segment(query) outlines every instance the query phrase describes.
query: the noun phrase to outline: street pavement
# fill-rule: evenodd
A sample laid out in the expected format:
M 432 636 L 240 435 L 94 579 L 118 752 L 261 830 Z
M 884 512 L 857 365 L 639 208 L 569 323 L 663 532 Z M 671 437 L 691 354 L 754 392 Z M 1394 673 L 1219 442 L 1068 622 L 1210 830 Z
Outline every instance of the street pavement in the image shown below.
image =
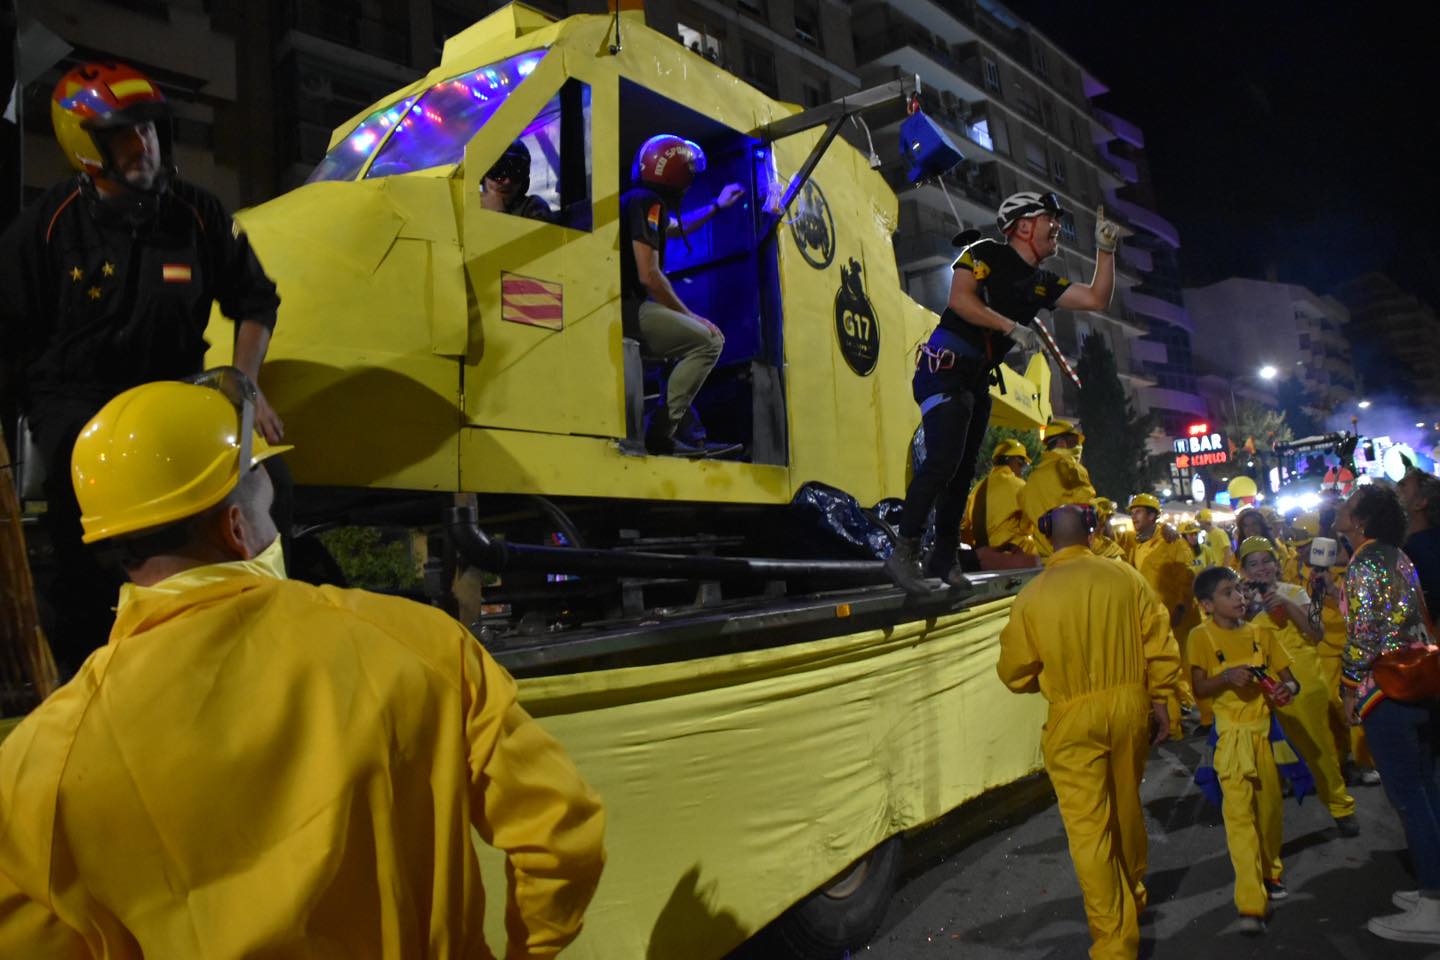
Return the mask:
M 1286 800 L 1283 855 L 1290 898 L 1276 903 L 1267 936 L 1249 939 L 1234 930 L 1233 881 L 1220 814 L 1202 798 L 1190 779 L 1201 752 L 1199 739 L 1190 739 L 1153 749 L 1142 791 L 1150 840 L 1148 886 L 1151 906 L 1142 917 L 1141 957 L 1162 960 L 1242 960 L 1248 958 L 1438 960 L 1440 947 L 1393 943 L 1374 937 L 1364 926 L 1369 916 L 1393 912 L 1391 892 L 1416 886 L 1405 862 L 1403 831 L 1380 786 L 1353 786 L 1363 833 L 1356 839 L 1340 839 L 1326 810 L 1312 795 L 1301 804 Z M 966 960 L 1054 960 L 1086 957 L 1090 941 L 1059 815 L 1045 779 L 1041 777 L 966 807 L 907 840 L 907 872 L 875 940 L 854 955 L 857 960 L 912 960 L 930 957 L 962 957 Z

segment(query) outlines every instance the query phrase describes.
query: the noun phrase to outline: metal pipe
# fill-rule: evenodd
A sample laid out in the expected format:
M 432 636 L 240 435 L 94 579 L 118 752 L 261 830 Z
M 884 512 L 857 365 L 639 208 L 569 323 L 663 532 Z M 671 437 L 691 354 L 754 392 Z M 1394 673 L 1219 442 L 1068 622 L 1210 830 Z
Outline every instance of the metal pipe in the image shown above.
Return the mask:
M 813 577 L 848 583 L 879 583 L 889 580 L 880 561 L 804 560 L 743 557 L 715 557 L 594 549 L 582 549 L 510 543 L 492 539 L 478 526 L 476 509 L 469 506 L 453 506 L 446 509 L 446 525 L 459 552 L 470 562 L 493 573 L 523 570 L 560 574 L 601 574 L 613 576 L 647 576 L 686 579 L 776 579 L 788 577 Z

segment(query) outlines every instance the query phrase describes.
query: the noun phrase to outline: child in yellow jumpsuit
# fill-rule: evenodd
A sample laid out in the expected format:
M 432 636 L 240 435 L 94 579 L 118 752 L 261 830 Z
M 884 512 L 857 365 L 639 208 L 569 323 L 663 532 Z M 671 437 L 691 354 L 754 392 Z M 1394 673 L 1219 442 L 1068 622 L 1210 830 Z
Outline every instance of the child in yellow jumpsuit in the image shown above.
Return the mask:
M 1217 737 L 1214 764 L 1223 795 L 1222 807 L 1227 843 L 1235 875 L 1235 901 L 1242 933 L 1264 934 L 1269 901 L 1287 895 L 1281 879 L 1282 800 L 1278 772 L 1270 741 L 1271 707 L 1285 704 L 1298 687 L 1289 669 L 1290 659 L 1274 633 L 1264 622 L 1244 622 L 1245 600 L 1239 589 L 1237 574 L 1225 567 L 1211 567 L 1197 577 L 1194 590 L 1198 602 L 1210 618 L 1190 632 L 1192 684 L 1197 695 L 1212 698 Z M 1271 703 L 1250 667 L 1264 667 L 1268 675 L 1282 682 Z

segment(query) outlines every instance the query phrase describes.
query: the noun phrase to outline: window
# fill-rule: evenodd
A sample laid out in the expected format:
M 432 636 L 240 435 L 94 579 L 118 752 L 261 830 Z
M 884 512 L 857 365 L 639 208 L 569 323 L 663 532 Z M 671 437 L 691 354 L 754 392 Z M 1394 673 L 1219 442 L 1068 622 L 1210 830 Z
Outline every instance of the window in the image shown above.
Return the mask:
M 466 144 L 503 103 L 513 89 L 519 86 L 545 55 L 545 51 L 530 51 L 434 85 L 417 98 L 411 97 L 372 114 L 330 151 L 308 181 L 352 179 L 371 154 L 376 153 L 365 178 L 401 174 L 460 162 Z
M 1048 81 L 1049 77 L 1048 64 L 1047 58 L 1044 50 L 1037 45 L 1034 49 L 1033 54 L 1033 64 L 1036 74 L 1043 79 Z
M 743 69 L 745 75 L 753 82 L 755 86 L 773 97 L 776 93 L 776 71 L 773 53 L 749 43 L 743 45 L 744 60 Z
M 1057 185 L 1064 186 L 1066 183 L 1066 164 L 1063 156 L 1058 155 L 1052 158 L 1051 165 L 1052 178 Z
M 712 33 L 709 27 L 694 28 L 683 23 L 677 23 L 677 31 L 681 44 L 693 52 L 717 64 L 723 62 L 723 50 L 721 40 L 717 32 Z
M 1077 116 L 1072 114 L 1071 121 L 1072 142 L 1074 146 L 1082 149 L 1085 142 L 1082 130 L 1082 120 Z
M 1026 139 L 1024 148 L 1026 164 L 1032 169 L 1043 175 L 1049 171 L 1043 147 L 1031 140 Z
M 802 86 L 803 105 L 808 108 L 818 106 L 828 102 L 830 98 L 828 90 L 828 82 L 822 79 L 805 82 Z
M 998 65 L 995 61 L 989 58 L 982 58 L 984 86 L 988 89 L 997 93 L 1001 91 L 1001 83 Z
M 966 134 L 969 139 L 988 150 L 994 151 L 994 144 L 989 129 L 989 119 L 983 117 L 966 127 Z
M 1041 109 L 1043 124 L 1046 130 L 1054 132 L 1057 128 L 1055 111 L 1052 103 L 1047 99 L 1041 99 Z
M 797 0 L 794 15 L 796 40 L 818 50 L 823 50 L 823 42 L 820 23 L 821 21 L 818 0 Z
M 502 207 L 497 202 L 490 209 L 560 224 L 576 229 L 589 230 L 594 222 L 590 200 L 591 164 L 590 121 L 590 88 L 571 78 L 522 131 L 515 142 L 523 145 L 529 156 L 528 186 L 517 202 Z M 488 185 L 482 175 L 480 189 L 483 195 Z M 490 206 L 483 197 L 481 206 Z
M 739 9 L 763 21 L 767 19 L 767 13 L 765 4 L 765 0 L 738 0 Z

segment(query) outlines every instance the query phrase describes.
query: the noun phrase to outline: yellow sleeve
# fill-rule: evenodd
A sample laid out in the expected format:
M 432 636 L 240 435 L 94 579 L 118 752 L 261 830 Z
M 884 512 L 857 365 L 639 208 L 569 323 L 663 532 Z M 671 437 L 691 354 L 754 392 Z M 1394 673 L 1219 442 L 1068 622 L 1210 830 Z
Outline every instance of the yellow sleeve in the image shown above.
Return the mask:
M 1000 679 L 1012 692 L 1021 693 L 1039 692 L 1038 678 L 1043 666 L 1038 653 L 1025 626 L 1024 618 L 1024 594 L 1038 582 L 1037 578 L 1013 603 L 1009 620 L 1000 635 L 1000 650 L 996 669 Z
M 14 881 L 0 869 L 0 956 L 44 960 L 63 958 L 89 958 L 91 955 L 80 935 L 61 921 L 54 913 L 22 892 Z
M 973 522 L 973 515 L 977 492 L 981 490 L 984 483 L 984 477 L 980 482 L 976 483 L 972 488 L 967 498 L 961 523 L 960 530 L 961 540 L 965 543 L 973 546 L 975 541 Z
M 1158 700 L 1175 691 L 1180 677 L 1180 653 L 1178 644 L 1171 629 L 1169 612 L 1156 593 L 1140 575 L 1132 569 L 1133 579 L 1138 596 L 1139 624 L 1142 647 L 1146 662 L 1147 685 L 1152 699 Z
M 1277 675 L 1283 670 L 1291 666 L 1293 662 L 1279 638 L 1279 631 L 1272 626 L 1268 618 L 1262 614 L 1250 622 L 1259 635 L 1258 642 L 1270 671 Z
M 596 889 L 605 859 L 603 844 L 604 816 L 599 797 L 588 786 L 562 747 L 517 703 L 515 681 L 467 633 L 461 638 L 466 702 L 466 732 L 469 745 L 472 816 L 484 841 L 506 853 L 508 886 L 505 919 L 508 942 L 507 959 L 553 957 L 579 934 L 584 911 Z

